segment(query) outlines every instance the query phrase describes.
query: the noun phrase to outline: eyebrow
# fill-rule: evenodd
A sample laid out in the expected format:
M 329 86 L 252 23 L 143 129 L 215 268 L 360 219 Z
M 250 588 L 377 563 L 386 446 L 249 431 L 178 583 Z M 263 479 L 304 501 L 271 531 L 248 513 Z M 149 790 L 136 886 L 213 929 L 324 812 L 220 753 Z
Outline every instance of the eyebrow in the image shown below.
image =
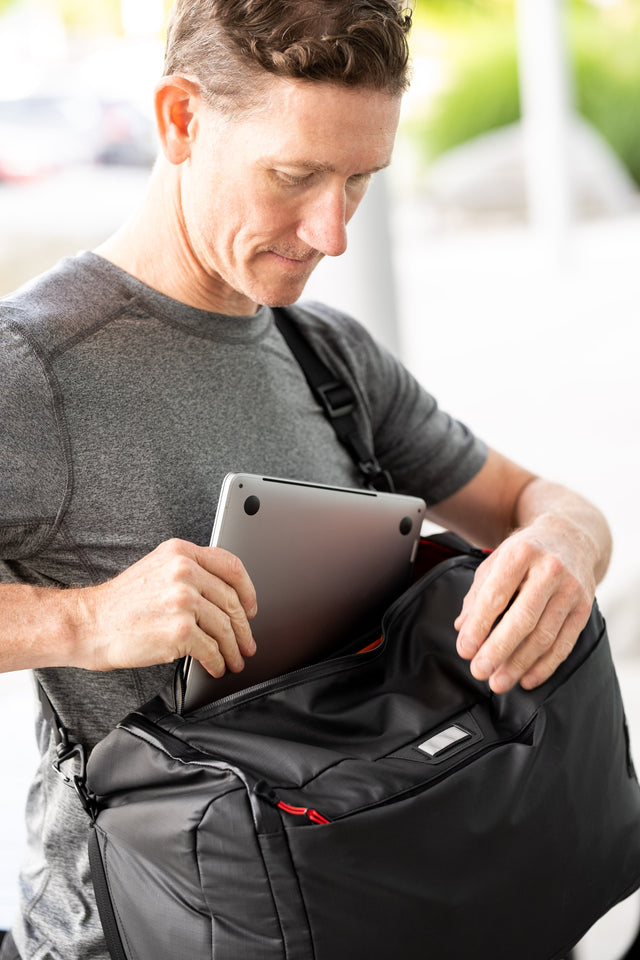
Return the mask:
M 275 158 L 265 158 L 268 166 L 288 166 L 300 168 L 308 170 L 314 173 L 333 173 L 337 171 L 333 165 L 309 160 L 287 160 Z M 390 166 L 390 160 L 382 164 L 367 170 L 358 172 L 359 176 L 374 174 Z

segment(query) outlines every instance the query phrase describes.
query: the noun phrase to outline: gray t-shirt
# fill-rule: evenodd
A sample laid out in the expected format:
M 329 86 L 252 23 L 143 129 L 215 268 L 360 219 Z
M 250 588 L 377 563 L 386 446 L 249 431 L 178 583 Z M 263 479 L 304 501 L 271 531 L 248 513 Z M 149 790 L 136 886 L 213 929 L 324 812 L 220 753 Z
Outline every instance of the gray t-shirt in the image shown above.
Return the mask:
M 93 253 L 68 259 L 0 303 L 0 581 L 54 586 L 87 586 L 113 577 L 172 536 L 205 545 L 209 542 L 220 484 L 228 471 L 246 471 L 340 485 L 360 486 L 356 467 L 338 441 L 265 306 L 249 317 L 222 316 L 187 306 L 158 293 Z M 390 471 L 398 489 L 437 503 L 463 486 L 482 467 L 487 449 L 465 427 L 438 409 L 435 400 L 355 321 L 319 304 L 294 308 L 319 354 L 353 386 L 361 401 L 362 425 L 383 467 Z M 85 839 L 89 824 L 74 793 L 51 768 L 51 733 L 40 715 L 36 727 L 43 760 L 27 800 L 29 846 L 21 877 L 22 910 L 13 933 L 24 960 L 107 960 L 90 884 Z M 71 668 L 37 670 L 38 677 L 71 734 L 90 748 L 129 711 L 152 697 L 173 672 L 171 664 L 151 668 L 97 673 Z

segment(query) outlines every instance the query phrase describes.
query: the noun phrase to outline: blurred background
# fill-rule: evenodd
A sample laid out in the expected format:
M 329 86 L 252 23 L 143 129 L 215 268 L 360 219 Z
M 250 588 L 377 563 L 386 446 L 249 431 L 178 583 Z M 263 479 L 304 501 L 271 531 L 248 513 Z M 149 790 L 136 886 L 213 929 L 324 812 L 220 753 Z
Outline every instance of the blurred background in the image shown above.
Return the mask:
M 352 224 L 349 252 L 340 260 L 321 263 L 306 293 L 352 312 L 398 354 L 442 404 L 500 450 L 534 470 L 578 489 L 601 506 L 613 527 L 616 554 L 598 597 L 607 619 L 635 743 L 640 743 L 640 560 L 637 548 L 640 405 L 637 371 L 640 349 L 634 328 L 640 289 L 640 0 L 417 0 L 412 41 L 415 79 L 405 101 L 393 167 L 377 179 Z M 165 0 L 0 0 L 0 296 L 59 260 L 98 243 L 122 222 L 141 196 L 156 151 L 151 90 L 161 71 Z M 0 736 L 5 759 L 0 808 L 0 927 L 9 925 L 16 902 L 15 882 L 23 836 L 21 806 L 36 756 L 32 740 L 32 697 L 28 675 L 0 675 Z M 640 909 L 634 897 L 603 919 L 578 949 L 579 960 L 617 960 L 640 924 Z

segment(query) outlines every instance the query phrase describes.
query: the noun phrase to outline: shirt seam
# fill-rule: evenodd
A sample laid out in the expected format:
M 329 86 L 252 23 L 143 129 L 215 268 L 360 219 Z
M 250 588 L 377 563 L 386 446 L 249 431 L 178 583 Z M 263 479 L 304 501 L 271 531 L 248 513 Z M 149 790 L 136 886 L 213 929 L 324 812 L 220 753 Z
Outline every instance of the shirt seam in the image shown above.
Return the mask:
M 161 303 L 149 305 L 145 302 L 143 293 L 129 290 L 127 284 L 128 277 L 135 281 L 135 277 L 112 264 L 112 266 L 123 274 L 123 278 L 119 283 L 115 277 L 107 276 L 93 262 L 86 262 L 86 269 L 95 276 L 121 299 L 126 299 L 126 304 L 109 316 L 102 319 L 87 330 L 77 334 L 66 343 L 55 349 L 57 353 L 90 335 L 124 314 L 127 308 L 135 306 L 142 316 L 164 324 L 196 338 L 233 345 L 241 345 L 258 342 L 266 337 L 274 326 L 273 315 L 269 308 L 264 325 L 257 333 L 247 337 L 226 336 L 218 332 L 212 333 L 194 327 L 171 316 Z M 226 315 L 212 312 L 212 316 L 224 316 Z M 174 301 L 180 306 L 185 306 L 178 301 Z M 153 288 L 148 289 L 153 292 Z
M 129 296 L 125 304 L 120 304 L 117 309 L 103 317 L 87 328 L 79 331 L 60 344 L 53 348 L 49 356 L 50 361 L 57 359 L 70 350 L 79 343 L 88 339 L 126 313 L 126 311 L 130 304 L 135 302 L 135 297 Z
M 27 334 L 18 324 L 9 319 L 8 326 L 16 336 L 20 337 L 27 346 L 40 367 L 49 391 L 53 414 L 57 429 L 57 435 L 65 471 L 64 491 L 60 505 L 55 515 L 49 536 L 33 551 L 26 556 L 34 556 L 46 549 L 55 537 L 67 512 L 73 494 L 74 482 L 73 465 L 69 432 L 64 409 L 62 392 L 53 368 L 36 340 Z M 24 519 L 23 523 L 30 522 L 43 522 Z

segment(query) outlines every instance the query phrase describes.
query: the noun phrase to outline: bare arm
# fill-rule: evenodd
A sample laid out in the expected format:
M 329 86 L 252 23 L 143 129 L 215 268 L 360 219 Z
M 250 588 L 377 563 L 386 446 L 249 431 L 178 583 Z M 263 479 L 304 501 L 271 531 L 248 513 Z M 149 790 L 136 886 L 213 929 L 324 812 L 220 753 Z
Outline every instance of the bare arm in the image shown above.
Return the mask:
M 0 655 L 0 671 L 53 666 L 74 666 L 94 670 L 104 670 L 167 663 L 190 653 L 215 676 L 221 676 L 227 667 L 235 673 L 243 668 L 245 657 L 256 651 L 248 621 L 257 613 L 255 591 L 241 562 L 224 550 L 196 546 L 186 542 L 171 539 L 112 580 L 94 587 L 63 590 L 16 585 L 0 586 L 0 612 L 4 626 Z
M 470 660 L 473 676 L 488 680 L 495 692 L 503 692 L 519 682 L 525 687 L 535 687 L 546 680 L 572 649 L 589 616 L 597 583 L 605 574 L 611 554 L 611 539 L 608 525 L 598 509 L 574 491 L 537 477 L 491 450 L 486 466 L 466 487 L 431 511 L 431 516 L 480 545 L 496 549 L 480 567 L 456 623 L 459 654 Z M 493 625 L 502 613 L 503 617 L 495 629 Z

